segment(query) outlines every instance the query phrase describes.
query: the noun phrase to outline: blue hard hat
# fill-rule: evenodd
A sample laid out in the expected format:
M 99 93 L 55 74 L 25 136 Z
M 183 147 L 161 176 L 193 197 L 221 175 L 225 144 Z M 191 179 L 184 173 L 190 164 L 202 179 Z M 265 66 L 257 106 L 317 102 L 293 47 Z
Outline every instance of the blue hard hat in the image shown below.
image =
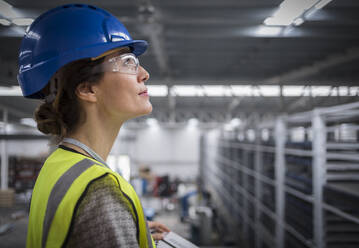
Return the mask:
M 82 4 L 68 4 L 50 10 L 41 15 L 31 24 L 26 32 L 21 44 L 19 56 L 19 68 L 18 81 L 21 87 L 23 95 L 30 98 L 45 98 L 41 91 L 48 83 L 50 79 L 57 70 L 68 63 L 79 59 L 96 57 L 107 51 L 115 48 L 127 46 L 131 48 L 133 53 L 138 56 L 145 52 L 148 45 L 146 41 L 140 40 L 133 40 L 125 27 L 118 19 L 108 12 L 104 10 L 94 6 Z

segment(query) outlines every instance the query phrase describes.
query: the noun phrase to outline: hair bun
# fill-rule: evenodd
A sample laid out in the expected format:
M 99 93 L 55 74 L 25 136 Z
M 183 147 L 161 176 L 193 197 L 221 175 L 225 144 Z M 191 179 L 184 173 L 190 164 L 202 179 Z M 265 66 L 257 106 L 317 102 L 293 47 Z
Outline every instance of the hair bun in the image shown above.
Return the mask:
M 35 119 L 37 123 L 37 127 L 42 133 L 47 134 L 51 134 L 57 136 L 61 136 L 62 132 L 63 132 L 64 124 L 61 119 L 61 118 L 51 103 L 47 103 L 45 102 L 38 107 L 35 112 Z

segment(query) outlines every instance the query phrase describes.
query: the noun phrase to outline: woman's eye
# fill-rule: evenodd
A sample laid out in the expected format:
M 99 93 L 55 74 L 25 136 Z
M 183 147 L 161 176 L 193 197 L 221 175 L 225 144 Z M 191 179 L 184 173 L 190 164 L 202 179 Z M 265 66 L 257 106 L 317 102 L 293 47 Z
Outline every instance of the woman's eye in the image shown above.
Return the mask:
M 127 65 L 134 65 L 135 63 L 134 59 L 130 58 L 126 58 L 124 61 L 124 64 Z

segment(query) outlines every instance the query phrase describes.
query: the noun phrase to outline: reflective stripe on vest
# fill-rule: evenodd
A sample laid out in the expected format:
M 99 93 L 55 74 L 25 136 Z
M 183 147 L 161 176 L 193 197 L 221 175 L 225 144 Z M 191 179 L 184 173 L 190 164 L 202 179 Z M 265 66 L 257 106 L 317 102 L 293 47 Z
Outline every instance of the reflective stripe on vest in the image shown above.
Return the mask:
M 56 183 L 51 192 L 50 197 L 49 197 L 43 224 L 42 241 L 42 247 L 45 248 L 46 243 L 51 224 L 60 203 L 75 179 L 87 169 L 94 165 L 94 162 L 88 159 L 85 159 L 72 166 L 69 170 L 64 173 Z
M 137 239 L 141 248 L 152 248 L 156 247 L 154 242 L 150 234 L 140 201 L 132 186 L 117 173 L 91 159 L 86 158 L 85 156 L 68 151 L 59 148 L 48 158 L 40 172 L 34 188 L 30 211 L 28 228 L 27 247 L 60 247 L 65 245 L 67 236 L 76 211 L 76 206 L 89 185 L 93 181 L 107 174 L 117 183 L 129 206 L 137 227 Z

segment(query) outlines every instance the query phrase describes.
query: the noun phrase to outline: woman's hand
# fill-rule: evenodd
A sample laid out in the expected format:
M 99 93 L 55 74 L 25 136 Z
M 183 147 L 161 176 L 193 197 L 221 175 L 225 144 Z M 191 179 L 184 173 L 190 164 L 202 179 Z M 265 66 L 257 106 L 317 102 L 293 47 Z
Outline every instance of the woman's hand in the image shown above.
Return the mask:
M 151 231 L 151 234 L 154 240 L 162 240 L 164 237 L 164 233 L 170 232 L 170 229 L 164 225 L 158 222 L 154 221 L 148 221 L 148 225 Z

